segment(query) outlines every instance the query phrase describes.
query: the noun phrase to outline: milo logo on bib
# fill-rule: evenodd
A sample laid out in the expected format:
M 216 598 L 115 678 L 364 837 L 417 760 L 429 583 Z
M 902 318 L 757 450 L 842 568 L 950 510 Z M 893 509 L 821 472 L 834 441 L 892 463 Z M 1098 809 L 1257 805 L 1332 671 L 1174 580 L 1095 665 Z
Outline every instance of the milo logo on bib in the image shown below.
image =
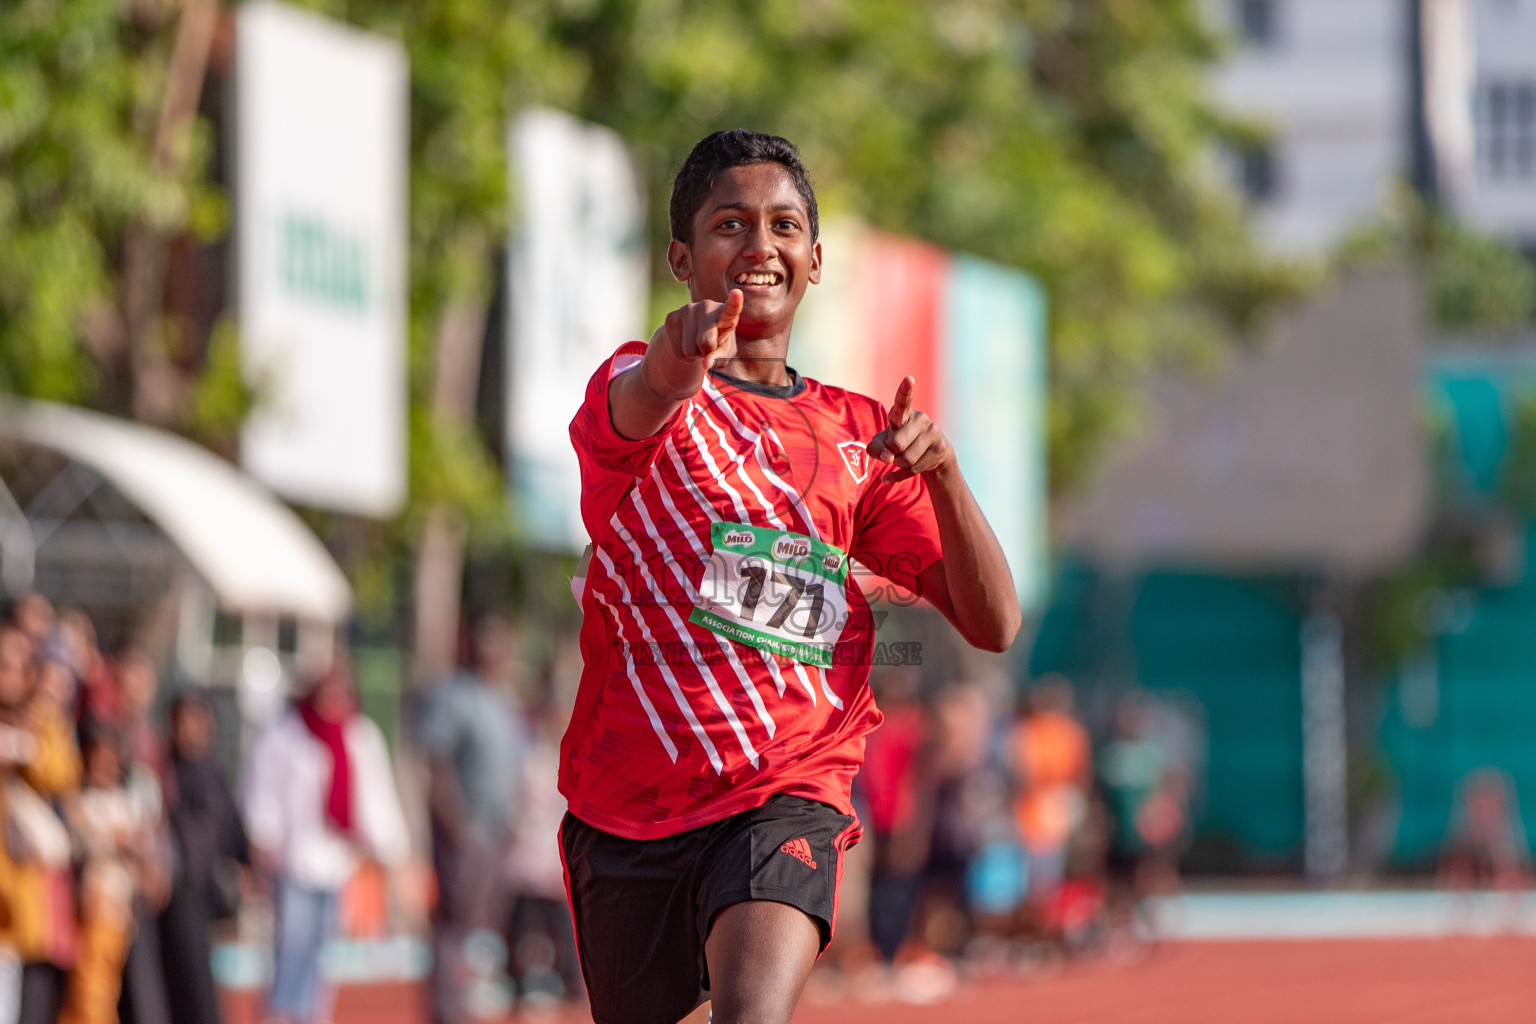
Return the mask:
M 811 537 L 765 527 L 715 522 L 711 528 L 712 552 L 698 588 L 699 598 L 689 621 L 722 636 L 764 651 L 824 667 L 832 665 L 832 651 L 847 620 L 847 555 L 842 550 Z
M 790 536 L 786 535 L 778 538 L 774 543 L 771 550 L 772 557 L 777 561 L 782 562 L 797 563 L 805 561 L 811 554 L 811 538 Z

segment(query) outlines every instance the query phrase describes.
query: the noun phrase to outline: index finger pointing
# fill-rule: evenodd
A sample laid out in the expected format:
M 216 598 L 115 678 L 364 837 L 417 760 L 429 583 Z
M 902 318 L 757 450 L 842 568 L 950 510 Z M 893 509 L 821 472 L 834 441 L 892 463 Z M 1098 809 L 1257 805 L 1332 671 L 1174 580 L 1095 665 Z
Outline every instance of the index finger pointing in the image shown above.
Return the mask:
M 728 296 L 726 303 L 721 308 L 715 325 L 719 336 L 723 336 L 734 330 L 739 320 L 744 303 L 744 293 L 739 289 L 732 289 Z
M 913 394 L 915 389 L 915 379 L 910 376 L 905 376 L 899 385 L 889 413 L 889 422 L 892 429 L 898 428 L 904 425 L 911 411 Z

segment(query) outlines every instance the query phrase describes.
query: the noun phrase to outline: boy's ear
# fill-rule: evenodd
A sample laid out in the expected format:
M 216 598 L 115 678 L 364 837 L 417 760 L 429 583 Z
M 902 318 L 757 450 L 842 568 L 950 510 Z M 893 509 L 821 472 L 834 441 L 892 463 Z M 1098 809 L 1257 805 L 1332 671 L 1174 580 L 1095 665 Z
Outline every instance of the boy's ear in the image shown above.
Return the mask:
M 680 282 L 686 282 L 692 278 L 691 253 L 687 244 L 673 238 L 669 243 L 667 251 L 667 262 L 674 279 Z
M 812 284 L 819 284 L 821 279 L 822 261 L 822 249 L 819 241 L 813 244 L 807 281 Z

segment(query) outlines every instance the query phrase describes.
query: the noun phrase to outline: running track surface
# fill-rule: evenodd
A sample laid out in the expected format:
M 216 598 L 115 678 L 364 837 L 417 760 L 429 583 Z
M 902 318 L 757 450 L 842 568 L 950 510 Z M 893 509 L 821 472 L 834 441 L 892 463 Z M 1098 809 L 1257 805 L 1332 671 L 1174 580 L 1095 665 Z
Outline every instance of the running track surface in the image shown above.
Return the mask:
M 948 1001 L 934 1006 L 844 1001 L 829 1005 L 803 1000 L 795 1024 L 1209 1024 L 1531 1024 L 1536 1021 L 1536 938 L 1478 938 L 1175 943 L 1134 964 L 1080 963 L 1028 981 L 998 979 L 964 987 Z M 393 984 L 341 989 L 335 1024 L 425 1024 L 424 997 L 419 985 Z M 226 1024 L 254 1024 L 260 1019 L 254 997 L 239 993 L 228 998 Z M 545 1015 L 523 1018 L 530 1024 L 575 1024 L 575 1018 Z

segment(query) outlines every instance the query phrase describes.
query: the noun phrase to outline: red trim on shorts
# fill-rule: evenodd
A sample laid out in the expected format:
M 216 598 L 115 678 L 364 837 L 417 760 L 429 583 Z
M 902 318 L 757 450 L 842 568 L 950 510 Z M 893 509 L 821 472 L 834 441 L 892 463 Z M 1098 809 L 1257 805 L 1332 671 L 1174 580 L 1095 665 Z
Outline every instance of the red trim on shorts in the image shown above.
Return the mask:
M 563 879 L 567 896 L 567 903 L 572 922 L 572 935 L 578 959 L 578 966 L 585 981 L 586 975 L 584 966 L 582 962 L 581 946 L 578 923 L 572 891 L 571 874 L 566 859 L 563 838 L 563 819 L 557 830 L 557 839 L 562 867 Z
M 862 827 L 856 816 L 851 823 L 834 837 L 833 846 L 835 853 L 835 869 L 832 919 L 829 923 L 829 942 L 835 933 L 843 872 L 844 856 L 847 849 L 862 838 Z

